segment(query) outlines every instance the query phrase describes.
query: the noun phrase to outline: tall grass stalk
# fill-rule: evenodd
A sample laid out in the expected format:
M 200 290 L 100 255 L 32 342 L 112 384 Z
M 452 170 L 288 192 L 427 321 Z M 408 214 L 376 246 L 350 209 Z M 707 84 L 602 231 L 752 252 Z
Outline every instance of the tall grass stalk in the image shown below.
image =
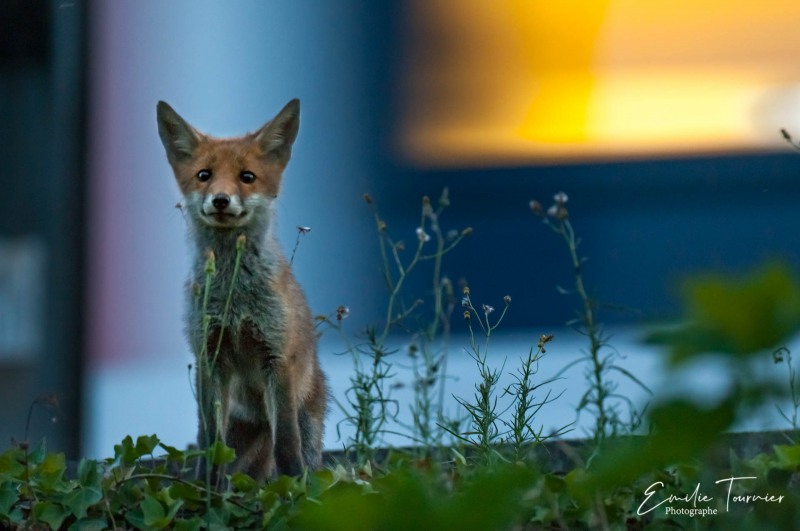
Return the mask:
M 213 457 L 217 443 L 222 440 L 222 415 L 220 398 L 210 395 L 216 365 L 222 346 L 225 331 L 228 325 L 233 295 L 241 265 L 241 261 L 247 238 L 242 234 L 237 239 L 235 245 L 235 258 L 219 328 L 218 336 L 213 354 L 208 350 L 212 318 L 208 310 L 211 289 L 217 273 L 215 253 L 211 250 L 207 252 L 204 273 L 204 281 L 201 295 L 197 293 L 195 295 L 201 297 L 202 332 L 200 345 L 196 345 L 194 350 L 198 353 L 197 366 L 197 381 L 195 393 L 203 435 L 203 445 L 205 465 L 203 469 L 206 489 L 206 514 L 210 515 L 211 502 Z M 209 419 L 213 413 L 216 429 L 211 433 Z M 223 481 L 222 474 L 216 480 Z
M 455 439 L 465 444 L 476 453 L 478 459 L 485 464 L 491 464 L 503 459 L 496 446 L 500 439 L 499 419 L 503 411 L 498 409 L 498 398 L 497 387 L 504 368 L 493 368 L 487 363 L 491 334 L 500 324 L 508 309 L 511 299 L 507 295 L 504 299 L 505 305 L 500 315 L 493 322 L 489 315 L 495 311 L 492 306 L 483 304 L 480 311 L 473 306 L 470 296 L 470 288 L 465 286 L 463 290 L 462 305 L 465 309 L 463 315 L 469 331 L 469 354 L 475 362 L 480 376 L 479 382 L 475 384 L 475 390 L 472 401 L 456 396 L 455 400 L 466 412 L 467 431 L 458 430 L 451 424 L 441 424 L 442 428 L 449 432 Z M 477 338 L 473 322 L 477 323 L 482 336 L 482 342 Z
M 577 411 L 590 410 L 594 416 L 593 438 L 596 442 L 600 442 L 610 435 L 615 435 L 622 431 L 632 431 L 639 417 L 634 404 L 629 398 L 616 392 L 617 384 L 609 378 L 611 373 L 618 372 L 651 394 L 650 389 L 631 373 L 615 363 L 620 355 L 608 345 L 608 337 L 604 334 L 602 326 L 596 320 L 596 301 L 590 297 L 585 287 L 582 271 L 582 267 L 586 259 L 578 255 L 578 247 L 580 243 L 571 224 L 566 206 L 568 198 L 565 193 L 559 192 L 554 197 L 554 204 L 545 212 L 539 201 L 530 201 L 530 207 L 534 214 L 542 218 L 546 225 L 563 238 L 569 252 L 574 279 L 574 293 L 580 298 L 581 308 L 576 319 L 568 323 L 588 338 L 589 345 L 587 354 L 565 367 L 559 372 L 559 376 L 576 364 L 587 363 L 588 367 L 585 373 L 588 386 L 577 407 Z M 631 416 L 631 420 L 628 424 L 620 419 L 620 403 L 626 403 Z M 571 293 L 566 290 L 561 291 L 565 293 Z
M 345 398 L 346 404 L 336 401 L 345 414 L 343 422 L 353 427 L 355 432 L 345 447 L 355 453 L 356 460 L 360 465 L 370 461 L 374 458 L 374 450 L 384 434 L 391 433 L 387 425 L 397 419 L 398 405 L 390 396 L 389 379 L 394 376 L 393 365 L 389 358 L 397 351 L 387 346 L 391 335 L 398 327 L 408 330 L 406 322 L 411 316 L 417 314 L 424 301 L 418 298 L 409 304 L 403 296 L 404 288 L 410 276 L 422 262 L 433 261 L 433 317 L 429 325 L 419 328 L 420 345 L 412 350 L 415 355 L 419 353 L 419 359 L 412 358 L 416 392 L 412 410 L 411 434 L 403 434 L 422 447 L 427 448 L 442 438 L 436 430 L 436 419 L 442 415 L 442 399 L 436 405 L 432 389 L 436 385 L 443 385 L 446 374 L 446 350 L 436 350 L 435 345 L 440 337 L 449 333 L 449 317 L 452 311 L 452 285 L 442 274 L 442 259 L 473 231 L 469 228 L 448 236 L 443 233 L 439 224 L 439 216 L 449 204 L 448 192 L 445 188 L 439 200 L 438 208 L 434 209 L 429 198 L 423 196 L 419 224 L 416 230 L 412 256 L 404 259 L 405 243 L 392 237 L 371 196 L 365 193 L 364 200 L 372 212 L 378 234 L 383 279 L 389 293 L 383 322 L 367 328 L 362 343 L 353 343 L 342 328 L 342 321 L 346 315 L 337 310 L 337 314 L 318 318 L 339 331 L 345 342 L 346 350 L 352 357 L 354 370 Z M 433 234 L 434 248 L 429 251 Z M 439 396 L 443 399 L 445 393 L 441 390 Z

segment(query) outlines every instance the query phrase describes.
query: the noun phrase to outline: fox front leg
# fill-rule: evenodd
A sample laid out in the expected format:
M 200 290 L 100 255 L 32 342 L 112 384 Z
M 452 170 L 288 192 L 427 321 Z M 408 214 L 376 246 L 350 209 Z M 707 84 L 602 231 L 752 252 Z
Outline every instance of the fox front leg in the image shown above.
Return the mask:
M 274 454 L 278 472 L 285 475 L 298 476 L 303 473 L 304 465 L 301 448 L 301 439 L 298 418 L 298 405 L 296 400 L 293 382 L 291 378 L 282 377 L 279 373 L 276 383 L 275 390 L 276 414 L 276 430 Z

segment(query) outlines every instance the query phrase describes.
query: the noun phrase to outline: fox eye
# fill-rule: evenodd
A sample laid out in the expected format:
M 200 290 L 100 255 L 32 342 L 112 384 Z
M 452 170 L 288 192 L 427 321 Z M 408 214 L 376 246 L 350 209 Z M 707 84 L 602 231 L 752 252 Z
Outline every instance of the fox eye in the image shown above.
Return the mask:
M 211 171 L 206 169 L 201 169 L 197 174 L 197 179 L 201 182 L 207 182 L 211 177 Z
M 256 178 L 255 174 L 249 171 L 245 171 L 240 174 L 240 179 L 242 183 L 247 184 L 252 184 L 256 179 Z

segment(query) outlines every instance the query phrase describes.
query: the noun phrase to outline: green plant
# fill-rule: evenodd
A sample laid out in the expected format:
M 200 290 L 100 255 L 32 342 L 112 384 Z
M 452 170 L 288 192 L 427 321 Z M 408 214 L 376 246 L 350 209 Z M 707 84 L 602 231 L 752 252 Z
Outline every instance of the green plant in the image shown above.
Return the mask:
M 618 373 L 633 382 L 652 395 L 650 389 L 631 373 L 617 363 L 620 355 L 607 344 L 609 338 L 596 318 L 597 302 L 588 293 L 585 287 L 582 271 L 583 265 L 586 259 L 578 254 L 580 240 L 576 235 L 569 218 L 569 212 L 566 206 L 569 197 L 563 191 L 554 195 L 554 204 L 546 211 L 536 199 L 530 202 L 531 211 L 564 240 L 568 250 L 574 275 L 574 292 L 580 298 L 581 308 L 576 319 L 569 321 L 568 325 L 575 327 L 578 332 L 586 336 L 589 342 L 588 352 L 571 364 L 564 367 L 559 374 L 563 374 L 574 365 L 584 363 L 588 364 L 585 376 L 588 386 L 577 407 L 578 414 L 587 409 L 594 415 L 595 421 L 593 436 L 595 442 L 601 442 L 608 436 L 633 431 L 639 423 L 641 414 L 634 403 L 626 396 L 616 392 L 617 385 L 611 378 L 612 373 Z M 627 422 L 621 419 L 621 404 L 627 405 L 631 421 Z M 568 290 L 561 290 L 564 294 L 570 294 Z
M 776 406 L 779 413 L 790 425 L 793 431 L 798 431 L 798 410 L 800 410 L 800 395 L 796 386 L 796 372 L 792 362 L 791 352 L 786 346 L 782 346 L 773 351 L 773 359 L 774 363 L 780 363 L 785 361 L 788 369 L 788 384 L 792 408 L 791 416 L 787 415 L 780 406 Z
M 366 458 L 355 466 L 337 465 L 298 477 L 278 477 L 263 485 L 242 473 L 229 474 L 221 487 L 193 474 L 200 462 L 223 469 L 236 455 L 217 439 L 204 450 L 179 450 L 163 443 L 154 435 L 126 438 L 114 447 L 114 457 L 101 461 L 84 459 L 70 467 L 62 453 L 47 453 L 44 441 L 32 447 L 25 440 L 0 453 L 0 528 L 85 530 L 116 529 L 258 529 L 276 530 L 403 529 L 486 529 L 509 530 L 578 529 L 800 529 L 800 444 L 773 444 L 765 451 L 746 454 L 720 437 L 738 418 L 785 394 L 785 386 L 760 376 L 756 368 L 770 351 L 776 363 L 787 362 L 794 414 L 783 414 L 794 428 L 798 406 L 791 352 L 783 346 L 800 326 L 800 284 L 785 267 L 772 265 L 745 277 L 706 276 L 688 282 L 684 291 L 685 321 L 679 326 L 653 332 L 649 341 L 666 346 L 672 369 L 709 355 L 722 361 L 729 384 L 720 397 L 704 403 L 685 397 L 655 403 L 647 416 L 653 431 L 644 436 L 605 437 L 587 442 L 549 441 L 535 425 L 536 413 L 553 399 L 535 397 L 549 381 L 536 382 L 537 367 L 553 337 L 545 334 L 521 361 L 510 385 L 500 388 L 502 369 L 489 365 L 489 345 L 510 305 L 510 296 L 498 318 L 489 305 L 474 306 L 468 289 L 461 300 L 470 336 L 469 349 L 481 377 L 472 400 L 459 399 L 467 413 L 468 425 L 440 422 L 436 429 L 449 433 L 469 451 L 454 448 L 455 462 L 447 462 L 428 445 L 440 445 L 433 430 L 424 450 L 390 451 L 380 468 Z M 388 329 L 402 329 L 419 305 L 404 306 L 398 290 L 391 325 L 374 327 L 363 345 L 347 347 L 357 364 L 353 384 L 363 375 L 365 386 L 357 392 L 366 400 L 390 400 L 383 393 L 392 376 L 385 352 L 376 352 L 373 347 L 386 344 Z M 441 296 L 425 329 L 444 334 L 455 301 L 442 275 L 439 285 Z M 442 418 L 435 390 L 414 405 L 420 417 L 412 430 L 422 434 L 425 407 L 433 420 Z M 432 350 L 429 362 L 422 355 L 414 377 L 444 381 L 438 368 L 424 366 L 440 362 L 441 351 Z M 553 468 L 540 456 L 564 451 L 571 463 L 565 468 Z M 365 418 L 381 421 L 380 402 L 364 402 Z M 349 310 L 342 307 L 323 321 L 340 329 Z M 52 408 L 58 402 L 44 395 L 31 405 Z M 208 257 L 206 285 L 213 281 L 213 257 Z M 215 354 L 200 359 L 211 374 Z M 394 287 L 413 268 L 405 267 L 390 285 Z M 363 429 L 379 435 L 384 426 L 376 423 Z M 415 342 L 426 332 L 416 329 Z M 437 231 L 422 225 L 422 233 Z M 382 381 L 370 385 L 376 374 Z
M 428 449 L 442 439 L 437 429 L 437 421 L 442 417 L 443 388 L 446 377 L 446 350 L 436 350 L 441 332 L 446 337 L 449 332 L 449 317 L 452 311 L 452 285 L 442 272 L 442 259 L 473 231 L 470 227 L 446 236 L 440 225 L 440 216 L 449 204 L 448 190 L 444 188 L 435 210 L 427 196 L 423 197 L 419 225 L 416 230 L 413 255 L 404 260 L 405 242 L 392 237 L 387 224 L 380 215 L 371 196 L 365 193 L 364 200 L 372 212 L 378 234 L 383 277 L 389 293 L 384 321 L 378 325 L 367 327 L 362 343 L 353 342 L 343 329 L 343 321 L 349 311 L 341 305 L 334 315 L 319 317 L 320 321 L 337 330 L 345 342 L 345 352 L 352 356 L 354 371 L 345 399 L 348 404 L 337 403 L 345 413 L 344 422 L 351 426 L 355 432 L 345 447 L 354 453 L 358 464 L 363 464 L 372 460 L 376 446 L 383 434 L 388 432 L 387 425 L 396 418 L 397 410 L 390 409 L 397 404 L 389 396 L 388 382 L 394 375 L 391 362 L 387 359 L 397 351 L 387 346 L 391 332 L 405 326 L 406 322 L 425 302 L 417 297 L 409 304 L 403 296 L 403 289 L 409 277 L 420 263 L 433 261 L 433 312 L 429 324 L 420 326 L 416 342 L 411 350 L 414 376 L 415 400 L 411 407 L 413 422 L 410 434 L 405 434 L 422 448 Z M 433 390 L 438 386 L 440 399 L 437 405 Z

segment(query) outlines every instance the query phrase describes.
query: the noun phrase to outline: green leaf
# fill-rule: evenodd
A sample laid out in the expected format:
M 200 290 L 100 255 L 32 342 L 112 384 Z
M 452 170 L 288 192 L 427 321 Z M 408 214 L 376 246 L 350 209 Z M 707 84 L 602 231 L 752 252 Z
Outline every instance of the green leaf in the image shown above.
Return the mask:
M 23 463 L 24 458 L 24 454 L 20 449 L 12 448 L 0 454 L 0 478 L 22 478 L 25 472 L 25 467 Z
M 60 505 L 49 501 L 43 501 L 33 505 L 33 511 L 34 521 L 43 522 L 47 524 L 53 529 L 59 529 L 69 513 L 64 510 Z
M 173 499 L 194 502 L 198 502 L 205 501 L 205 497 L 200 487 L 198 486 L 191 485 L 181 482 L 173 482 L 169 489 L 169 496 Z
M 800 468 L 800 445 L 776 445 L 774 447 L 775 455 L 777 459 L 777 463 L 781 468 L 792 469 L 796 469 Z
M 207 460 L 214 465 L 219 466 L 231 463 L 235 460 L 236 456 L 235 451 L 227 446 L 222 441 L 217 441 L 206 450 Z
M 65 455 L 62 453 L 57 453 L 53 454 L 46 454 L 38 470 L 39 476 L 39 483 L 42 488 L 53 491 L 63 490 L 66 486 L 63 481 L 63 477 L 66 467 Z
M 70 526 L 69 531 L 102 531 L 109 528 L 108 522 L 103 518 L 95 518 L 93 519 L 83 519 L 77 522 Z
M 78 471 L 77 478 L 80 485 L 87 487 L 100 487 L 101 483 L 101 477 L 99 469 L 99 465 L 96 461 L 82 458 L 78 465 Z
M 231 477 L 231 485 L 235 492 L 246 493 L 251 493 L 257 491 L 259 487 L 258 482 L 246 474 L 240 472 L 236 472 Z
M 713 406 L 703 406 L 679 399 L 659 405 L 653 408 L 650 418 L 655 432 L 646 437 L 636 436 L 613 439 L 602 449 L 592 464 L 592 475 L 586 478 L 583 494 L 590 495 L 598 488 L 630 486 L 642 474 L 667 465 L 690 460 L 709 447 L 716 441 L 721 433 L 730 427 L 734 420 L 736 400 L 730 397 Z
M 138 457 L 142 457 L 147 455 L 151 455 L 160 442 L 158 438 L 155 434 L 148 436 L 138 436 L 135 447 L 135 452 Z
M 81 519 L 86 517 L 88 508 L 97 503 L 104 497 L 99 486 L 79 486 L 64 496 L 64 504 L 76 518 Z
M 652 343 L 669 345 L 671 350 L 671 361 L 675 364 L 683 363 L 701 354 L 709 353 L 748 357 L 782 345 L 800 328 L 800 285 L 784 265 L 768 265 L 746 277 L 704 276 L 687 281 L 683 291 L 684 311 L 688 323 L 676 329 L 654 332 L 647 340 Z
M 199 517 L 196 516 L 188 520 L 179 519 L 174 521 L 174 531 L 199 531 L 204 526 L 204 521 Z
M 126 436 L 120 444 L 114 446 L 115 456 L 115 460 L 118 460 L 122 464 L 127 465 L 131 465 L 135 463 L 138 457 L 131 436 Z
M 160 443 L 159 444 L 160 447 L 167 452 L 167 461 L 177 463 L 182 463 L 187 457 L 184 451 L 179 450 L 174 447 Z
M 275 493 L 282 498 L 286 498 L 296 490 L 298 486 L 298 482 L 296 478 L 284 475 L 279 477 L 268 485 L 265 490 Z
M 325 469 L 316 472 L 308 476 L 307 495 L 309 498 L 314 499 L 319 497 L 333 485 L 335 481 L 335 477 L 332 470 Z
M 19 499 L 19 493 L 16 486 L 17 484 L 10 481 L 6 481 L 1 483 L 0 484 L 0 516 L 6 516 L 10 514 L 11 509 Z
M 42 463 L 46 455 L 46 442 L 44 437 L 36 446 L 29 450 L 27 455 L 28 463 L 32 465 L 38 465 Z
M 144 525 L 151 528 L 163 528 L 163 525 L 159 525 L 165 518 L 166 514 L 162 505 L 157 499 L 148 494 L 146 494 L 141 504 Z

